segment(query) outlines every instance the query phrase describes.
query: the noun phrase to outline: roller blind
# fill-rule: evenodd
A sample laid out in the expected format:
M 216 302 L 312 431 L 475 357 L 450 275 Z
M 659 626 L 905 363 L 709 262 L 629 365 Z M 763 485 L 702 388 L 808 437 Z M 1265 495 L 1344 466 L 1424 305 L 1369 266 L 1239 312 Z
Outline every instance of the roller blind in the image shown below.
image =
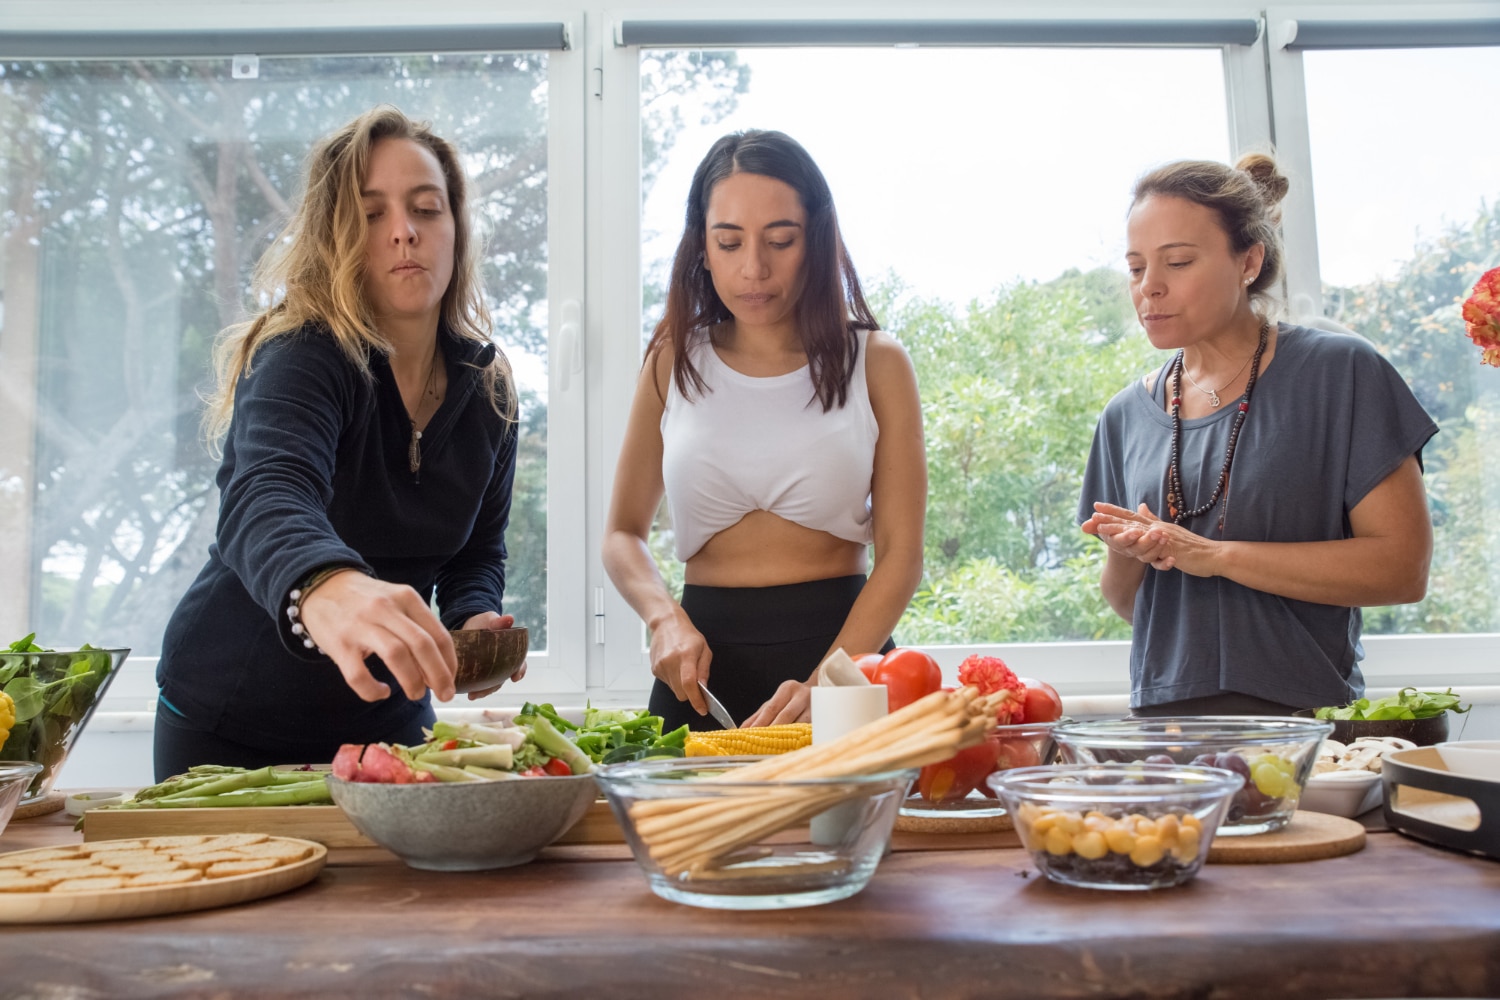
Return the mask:
M 1280 40 L 1282 48 L 1305 50 L 1445 47 L 1500 45 L 1500 17 L 1460 20 L 1404 20 L 1400 21 L 1318 20 L 1297 19 L 1286 23 L 1285 34 Z
M 273 56 L 338 55 L 428 52 L 485 52 L 559 50 L 570 48 L 566 25 L 560 22 L 535 23 L 313 28 L 292 30 L 132 31 L 7 31 L 0 34 L 0 58 L 44 59 L 135 58 L 185 58 L 243 54 Z
M 1095 46 L 1162 45 L 1208 46 L 1253 44 L 1259 36 L 1260 22 L 1255 18 L 1186 19 L 1040 20 L 1033 19 L 933 20 L 622 20 L 616 27 L 616 45 L 629 46 L 732 47 L 758 45 L 1083 45 Z

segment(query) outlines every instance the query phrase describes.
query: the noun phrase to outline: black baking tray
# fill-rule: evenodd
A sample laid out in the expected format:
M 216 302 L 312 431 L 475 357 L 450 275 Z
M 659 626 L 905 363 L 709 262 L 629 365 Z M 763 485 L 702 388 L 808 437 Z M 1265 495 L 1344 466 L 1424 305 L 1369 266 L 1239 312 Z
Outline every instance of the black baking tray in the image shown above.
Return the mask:
M 1500 860 L 1500 782 L 1455 774 L 1447 769 L 1438 751 L 1431 746 L 1386 753 L 1382 759 L 1382 777 L 1384 785 L 1384 815 L 1387 824 L 1398 832 L 1445 847 Z

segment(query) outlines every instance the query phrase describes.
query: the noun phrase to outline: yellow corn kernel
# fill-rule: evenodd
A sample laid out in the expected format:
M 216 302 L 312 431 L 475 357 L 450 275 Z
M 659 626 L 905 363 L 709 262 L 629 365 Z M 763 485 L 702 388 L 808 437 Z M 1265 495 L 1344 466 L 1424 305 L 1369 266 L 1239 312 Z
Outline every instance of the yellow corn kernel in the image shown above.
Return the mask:
M 811 725 L 807 723 L 791 723 L 778 725 L 696 733 L 689 733 L 685 743 L 685 754 L 690 757 L 706 756 L 768 755 L 785 753 L 811 745 Z
M 1134 834 L 1123 825 L 1116 825 L 1107 830 L 1104 835 L 1110 850 L 1114 853 L 1128 855 L 1134 850 L 1136 841 Z
M 1073 838 L 1073 849 L 1080 857 L 1090 860 L 1096 860 L 1105 856 L 1109 851 L 1108 845 L 1103 834 L 1093 830 L 1088 830 Z
M 1165 853 L 1164 849 L 1159 839 L 1151 836 L 1141 836 L 1136 839 L 1135 847 L 1130 853 L 1130 861 L 1138 867 L 1149 867 L 1160 861 Z

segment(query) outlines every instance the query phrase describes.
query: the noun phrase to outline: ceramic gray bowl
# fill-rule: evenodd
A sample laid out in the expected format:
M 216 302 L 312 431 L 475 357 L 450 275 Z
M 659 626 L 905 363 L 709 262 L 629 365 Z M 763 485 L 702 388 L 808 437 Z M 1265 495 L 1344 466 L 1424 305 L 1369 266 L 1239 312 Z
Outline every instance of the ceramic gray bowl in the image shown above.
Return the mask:
M 540 850 L 558 838 L 583 816 L 599 792 L 592 773 L 570 776 L 527 777 L 512 780 L 398 785 L 349 782 L 330 775 L 328 783 L 334 800 L 360 832 L 397 855 L 412 868 L 442 871 L 473 871 L 514 866 L 532 861 Z

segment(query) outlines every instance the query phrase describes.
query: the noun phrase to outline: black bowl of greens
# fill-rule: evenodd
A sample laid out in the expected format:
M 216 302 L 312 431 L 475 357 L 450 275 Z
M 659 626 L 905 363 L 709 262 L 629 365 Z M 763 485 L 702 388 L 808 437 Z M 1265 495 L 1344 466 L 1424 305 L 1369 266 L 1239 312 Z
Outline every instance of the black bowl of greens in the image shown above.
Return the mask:
M 130 651 L 123 648 L 105 649 L 86 646 L 75 649 L 48 650 L 34 644 L 34 634 L 0 649 L 0 690 L 7 698 L 0 698 L 0 760 L 37 762 L 42 768 L 27 787 L 22 803 L 47 795 L 68 754 Z
M 1347 744 L 1357 739 L 1394 737 L 1409 740 L 1419 746 L 1430 746 L 1447 740 L 1449 736 L 1449 713 L 1466 713 L 1470 706 L 1460 704 L 1460 699 L 1450 688 L 1443 692 L 1421 691 L 1414 687 L 1407 687 L 1393 695 L 1378 699 L 1361 698 L 1348 705 L 1301 711 L 1295 714 L 1331 721 L 1334 726 L 1331 739 Z

